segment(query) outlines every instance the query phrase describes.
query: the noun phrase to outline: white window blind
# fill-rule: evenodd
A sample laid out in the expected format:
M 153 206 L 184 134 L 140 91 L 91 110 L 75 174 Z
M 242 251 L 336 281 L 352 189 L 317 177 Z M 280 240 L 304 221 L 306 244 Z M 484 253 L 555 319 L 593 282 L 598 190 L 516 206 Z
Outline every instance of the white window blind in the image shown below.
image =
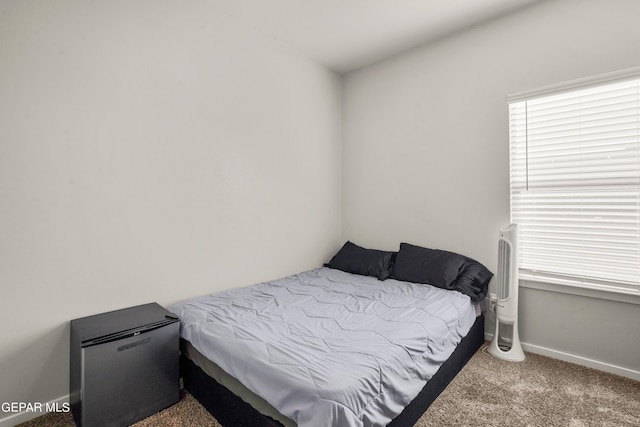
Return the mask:
M 509 103 L 511 180 L 511 221 L 519 224 L 520 266 L 523 277 L 541 277 L 556 283 L 581 284 L 597 288 L 629 293 L 640 293 L 640 78 L 635 78 L 513 101 Z

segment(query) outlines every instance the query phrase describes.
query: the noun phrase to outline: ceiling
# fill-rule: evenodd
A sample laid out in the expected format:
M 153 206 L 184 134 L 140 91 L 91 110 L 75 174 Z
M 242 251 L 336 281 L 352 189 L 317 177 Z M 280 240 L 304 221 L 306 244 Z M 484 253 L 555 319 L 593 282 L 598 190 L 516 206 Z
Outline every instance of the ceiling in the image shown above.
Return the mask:
M 407 49 L 433 41 L 472 26 L 522 8 L 539 0 L 215 0 L 215 4 L 236 20 L 241 21 L 273 39 L 317 61 L 338 72 L 347 72 L 370 64 Z

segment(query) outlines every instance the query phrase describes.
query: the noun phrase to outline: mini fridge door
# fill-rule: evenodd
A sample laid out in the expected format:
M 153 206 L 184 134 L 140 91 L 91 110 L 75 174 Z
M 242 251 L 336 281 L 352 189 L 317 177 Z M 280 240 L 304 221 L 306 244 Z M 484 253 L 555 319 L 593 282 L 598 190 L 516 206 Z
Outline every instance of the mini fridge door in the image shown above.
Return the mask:
M 178 360 L 179 348 L 178 331 L 180 322 L 175 322 L 147 331 L 140 332 L 124 338 L 82 348 L 80 352 L 81 368 L 80 407 L 78 411 L 82 426 L 127 426 L 179 401 L 179 365 Z

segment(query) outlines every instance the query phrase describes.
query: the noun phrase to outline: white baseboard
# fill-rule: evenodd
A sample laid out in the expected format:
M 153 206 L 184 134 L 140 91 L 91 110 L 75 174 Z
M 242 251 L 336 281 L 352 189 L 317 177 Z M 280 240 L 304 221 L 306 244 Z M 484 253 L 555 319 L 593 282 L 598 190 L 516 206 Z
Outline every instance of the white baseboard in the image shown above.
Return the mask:
M 46 413 L 45 407 L 53 407 L 62 408 L 63 405 L 69 403 L 70 395 L 66 395 L 49 402 L 38 404 L 43 409 L 39 411 L 27 411 L 10 413 L 8 416 L 0 419 L 0 427 L 12 427 L 16 425 L 33 419 Z M 34 406 L 35 402 L 23 402 Z
M 640 381 L 640 372 L 634 370 L 576 355 L 536 345 L 521 342 L 522 347 L 525 351 L 572 363 L 584 366 L 617 375 Z M 490 341 L 493 339 L 493 334 L 485 333 L 485 340 Z

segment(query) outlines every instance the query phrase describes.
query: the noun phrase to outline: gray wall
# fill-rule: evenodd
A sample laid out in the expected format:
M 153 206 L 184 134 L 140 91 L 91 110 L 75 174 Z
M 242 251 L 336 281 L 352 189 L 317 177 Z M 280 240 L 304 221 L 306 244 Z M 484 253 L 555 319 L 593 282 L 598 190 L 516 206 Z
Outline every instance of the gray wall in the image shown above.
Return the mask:
M 276 278 L 320 265 L 341 245 L 341 77 L 247 28 L 237 26 L 209 2 L 143 1 L 29 1 L 3 1 L 0 5 L 0 334 L 0 402 L 48 402 L 68 394 L 68 320 L 78 317 L 153 301 L 166 305 L 188 297 Z
M 393 249 L 402 241 L 461 252 L 486 264 L 492 271 L 496 270 L 498 229 L 509 222 L 509 176 L 507 94 L 640 65 L 640 27 L 636 22 L 640 12 L 640 2 L 632 0 L 551 0 L 538 3 L 520 12 L 411 51 L 347 75 L 344 80 L 343 231 L 345 237 L 366 246 Z M 581 362 L 591 361 L 600 368 L 612 367 L 615 372 L 640 376 L 639 301 L 635 304 L 561 294 L 546 289 L 522 288 L 520 300 L 520 334 L 528 349 Z M 493 324 L 487 321 L 488 330 L 492 332 Z

